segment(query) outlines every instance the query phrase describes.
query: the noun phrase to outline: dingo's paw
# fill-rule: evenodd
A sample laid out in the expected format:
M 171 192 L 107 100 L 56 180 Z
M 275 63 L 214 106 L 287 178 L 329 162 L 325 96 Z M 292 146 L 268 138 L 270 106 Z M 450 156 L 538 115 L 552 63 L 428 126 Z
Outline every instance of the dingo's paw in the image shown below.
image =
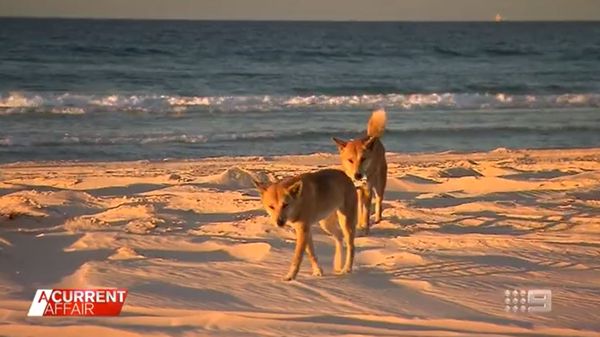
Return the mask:
M 353 271 L 352 270 L 351 268 L 346 268 L 342 269 L 339 273 L 340 275 L 349 274 Z
M 321 268 L 313 270 L 312 275 L 316 277 L 320 277 L 323 276 L 323 272 Z
M 291 274 L 286 274 L 283 278 L 282 276 L 282 281 L 286 281 L 287 282 L 295 279 L 295 275 Z

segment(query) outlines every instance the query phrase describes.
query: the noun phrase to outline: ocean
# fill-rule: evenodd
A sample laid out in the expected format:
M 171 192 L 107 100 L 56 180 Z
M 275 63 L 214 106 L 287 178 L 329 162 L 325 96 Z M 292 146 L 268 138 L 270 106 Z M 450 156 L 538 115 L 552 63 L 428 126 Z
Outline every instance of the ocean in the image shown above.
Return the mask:
M 39 160 L 161 160 L 167 158 L 196 158 L 219 156 L 294 154 L 337 151 L 330 137 L 352 138 L 363 132 L 371 109 L 382 107 L 388 111 L 389 125 L 383 140 L 388 152 L 483 151 L 498 148 L 563 148 L 600 146 L 600 22 L 474 23 L 258 22 L 17 19 L 1 18 L 0 23 L 0 162 Z

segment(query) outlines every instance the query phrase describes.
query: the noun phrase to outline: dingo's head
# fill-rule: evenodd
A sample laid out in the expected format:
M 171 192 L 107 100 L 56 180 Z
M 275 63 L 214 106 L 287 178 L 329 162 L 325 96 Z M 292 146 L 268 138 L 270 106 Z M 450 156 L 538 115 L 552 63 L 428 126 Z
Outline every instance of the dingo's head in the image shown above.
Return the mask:
M 284 226 L 288 220 L 292 220 L 297 218 L 297 201 L 302 192 L 302 181 L 299 180 L 290 184 L 286 183 L 285 181 L 271 184 L 267 184 L 254 180 L 254 183 L 260 193 L 262 202 L 265 209 L 270 216 L 274 224 L 280 227 Z
M 371 161 L 373 146 L 377 138 L 368 136 L 363 138 L 349 141 L 342 140 L 334 137 L 333 140 L 337 145 L 339 150 L 344 172 L 352 179 L 355 185 L 362 184 L 367 180 L 366 173 Z

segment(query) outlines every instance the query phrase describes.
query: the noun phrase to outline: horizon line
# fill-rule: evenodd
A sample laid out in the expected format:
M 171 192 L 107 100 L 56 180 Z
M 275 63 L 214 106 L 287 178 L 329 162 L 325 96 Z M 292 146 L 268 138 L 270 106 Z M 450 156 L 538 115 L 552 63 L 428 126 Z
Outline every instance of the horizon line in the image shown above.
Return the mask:
M 99 17 L 55 16 L 4 16 L 0 15 L 0 19 L 30 19 L 53 20 L 91 20 L 124 21 L 172 21 L 225 22 L 286 22 L 343 23 L 492 23 L 496 24 L 511 23 L 561 23 L 576 22 L 587 23 L 600 22 L 600 19 L 526 19 L 518 20 L 504 19 L 500 22 L 497 22 L 492 19 L 486 20 L 482 19 L 466 20 L 443 19 L 445 20 L 429 19 L 425 20 L 413 19 L 383 20 L 344 19 L 279 19 L 247 18 L 226 19 L 214 18 L 143 18 L 121 17 Z

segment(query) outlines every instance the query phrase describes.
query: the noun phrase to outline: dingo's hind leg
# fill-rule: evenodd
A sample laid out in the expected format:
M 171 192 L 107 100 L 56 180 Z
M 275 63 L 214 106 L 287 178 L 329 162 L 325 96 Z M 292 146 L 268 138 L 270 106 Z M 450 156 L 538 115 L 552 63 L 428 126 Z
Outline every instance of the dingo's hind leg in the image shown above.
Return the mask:
M 382 218 L 382 212 L 383 210 L 382 205 L 385 188 L 387 180 L 386 173 L 387 175 L 387 170 L 386 166 L 384 166 L 380 175 L 379 182 L 378 180 L 374 187 L 375 207 L 375 223 L 379 223 Z
M 379 191 L 375 189 L 374 197 L 375 201 L 375 218 L 374 223 L 376 224 L 380 222 L 382 218 L 382 209 L 383 195 L 383 191 Z
M 335 250 L 333 262 L 333 269 L 335 273 L 340 273 L 342 269 L 342 258 L 343 238 L 343 234 L 338 224 L 336 212 L 332 212 L 330 216 L 325 219 L 320 221 L 319 223 L 323 231 L 330 235 L 334 241 L 335 246 Z

